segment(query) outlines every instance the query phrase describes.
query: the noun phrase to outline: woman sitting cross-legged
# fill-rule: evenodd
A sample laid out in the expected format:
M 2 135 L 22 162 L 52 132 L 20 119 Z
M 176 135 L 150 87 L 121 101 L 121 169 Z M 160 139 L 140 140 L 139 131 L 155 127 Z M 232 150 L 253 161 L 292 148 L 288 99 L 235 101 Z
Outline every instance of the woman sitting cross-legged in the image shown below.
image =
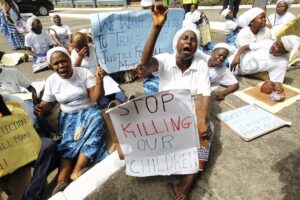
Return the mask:
M 243 27 L 237 35 L 235 43 L 236 43 L 237 48 L 239 48 L 245 45 L 250 45 L 248 44 L 254 43 L 267 39 L 272 39 L 272 34 L 270 29 L 266 27 L 266 15 L 264 10 L 260 8 L 256 7 L 255 7 L 248 10 L 241 15 L 238 19 L 238 24 L 242 27 Z
M 35 62 L 39 62 L 38 58 L 43 58 L 45 57 L 48 50 L 53 47 L 55 43 L 54 42 L 51 38 L 50 34 L 48 32 L 42 31 L 43 27 L 40 20 L 35 16 L 31 16 L 27 21 L 27 26 L 30 31 L 25 37 L 25 45 L 30 55 L 34 56 L 33 57 L 32 61 Z
M 163 91 L 173 89 L 189 89 L 192 94 L 203 94 L 203 116 L 206 116 L 205 120 L 206 124 L 202 126 L 198 124 L 198 130 L 200 141 L 207 141 L 208 145 L 208 148 L 198 148 L 199 170 L 202 171 L 208 158 L 211 139 L 212 137 L 209 133 L 209 127 L 207 118 L 210 106 L 210 86 L 207 63 L 202 58 L 200 54 L 197 50 L 200 43 L 200 35 L 197 29 L 186 27 L 179 30 L 175 35 L 173 41 L 173 53 L 164 53 L 153 56 L 154 47 L 156 43 L 159 34 L 165 22 L 167 15 L 167 8 L 160 5 L 152 6 L 153 26 L 143 50 L 141 61 L 141 65 L 152 72 L 157 72 L 157 76 L 159 77 L 159 91 Z M 173 199 L 188 199 L 188 194 L 194 181 L 198 174 L 189 174 L 187 175 L 183 175 L 181 181 L 177 184 L 169 183 L 167 187 L 169 192 Z M 198 115 L 201 106 L 196 106 L 196 115 Z
M 266 71 L 269 75 L 270 81 L 274 82 L 274 90 L 278 92 L 281 97 L 275 101 L 280 101 L 284 100 L 285 96 L 281 84 L 283 83 L 289 59 L 287 55 L 290 51 L 290 59 L 292 59 L 298 51 L 300 44 L 300 37 L 293 35 L 288 35 L 277 39 L 276 41 L 269 40 L 265 40 L 260 42 L 249 45 L 242 46 L 236 53 L 233 60 L 231 62 L 231 71 L 238 75 L 248 75 Z
M 96 78 L 91 72 L 84 68 L 78 67 L 72 68 L 71 60 L 68 51 L 62 47 L 56 47 L 48 51 L 47 58 L 50 67 L 55 73 L 48 77 L 45 84 L 45 90 L 42 98 L 42 102 L 36 106 L 35 111 L 37 115 L 43 115 L 50 112 L 53 108 L 56 101 L 60 103 L 60 112 L 58 120 L 59 130 L 62 136 L 61 142 L 58 146 L 58 150 L 62 157 L 60 163 L 58 173 L 58 183 L 53 193 L 63 190 L 67 186 L 69 182 L 77 179 L 80 175 L 84 173 L 89 166 L 102 160 L 108 155 L 104 141 L 104 122 L 100 111 L 97 107 L 95 102 L 99 100 L 104 95 L 103 80 L 104 72 L 98 65 L 97 69 Z

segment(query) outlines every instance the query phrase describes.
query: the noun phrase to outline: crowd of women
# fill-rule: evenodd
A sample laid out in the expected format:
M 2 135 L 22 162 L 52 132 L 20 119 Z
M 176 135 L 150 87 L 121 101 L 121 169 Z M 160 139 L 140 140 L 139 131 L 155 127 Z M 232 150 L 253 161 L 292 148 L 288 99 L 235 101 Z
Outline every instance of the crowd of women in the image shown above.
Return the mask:
M 156 41 L 168 15 L 168 9 L 162 5 L 152 5 L 153 26 L 142 53 L 141 62 L 138 68 L 140 77 L 144 79 L 144 94 L 151 94 L 170 89 L 189 89 L 192 94 L 203 94 L 203 110 L 205 118 L 205 127 L 198 126 L 199 138 L 208 142 L 208 147 L 198 149 L 199 159 L 199 171 L 203 170 L 208 157 L 213 135 L 213 126 L 209 119 L 211 100 L 224 100 L 227 95 L 237 90 L 239 86 L 236 76 L 252 74 L 260 72 L 268 72 L 269 78 L 261 88 L 261 92 L 269 94 L 272 101 L 284 101 L 285 94 L 282 86 L 289 60 L 299 51 L 300 37 L 293 35 L 288 35 L 276 39 L 275 31 L 294 17 L 287 11 L 291 4 L 292 0 L 278 0 L 276 6 L 276 13 L 266 17 L 266 11 L 260 8 L 250 8 L 236 19 L 237 11 L 225 7 L 221 14 L 225 21 L 226 41 L 214 44 L 209 54 L 200 50 L 201 40 L 199 29 L 199 20 L 203 20 L 203 14 L 199 13 L 196 5 L 191 5 L 191 11 L 186 13 L 185 26 L 176 33 L 172 42 L 174 51 L 153 56 L 153 52 Z M 97 104 L 101 104 L 104 94 L 103 80 L 105 72 L 98 66 L 94 48 L 89 34 L 78 32 L 73 35 L 67 25 L 63 25 L 59 15 L 52 15 L 54 25 L 49 28 L 49 33 L 44 31 L 40 20 L 34 16 L 27 20 L 28 33 L 23 41 L 13 42 L 6 33 L 7 27 L 14 29 L 15 27 L 6 21 L 2 24 L 10 24 L 1 31 L 13 48 L 26 48 L 35 62 L 39 59 L 44 58 L 54 73 L 47 78 L 43 94 L 39 100 L 35 95 L 36 93 L 29 80 L 16 70 L 0 69 L 0 92 L 13 93 L 18 91 L 8 90 L 12 85 L 29 90 L 34 96 L 29 114 L 37 117 L 37 128 L 44 130 L 50 129 L 44 118 L 53 110 L 56 103 L 60 103 L 60 110 L 58 118 L 58 130 L 62 137 L 56 148 L 60 157 L 57 184 L 53 193 L 63 190 L 71 182 L 88 170 L 90 166 L 102 160 L 108 155 L 104 141 L 104 122 Z M 175 184 L 171 183 L 167 185 L 168 190 L 173 199 L 188 199 L 189 192 L 197 174 L 183 175 L 180 182 Z M 39 181 L 39 188 L 30 194 L 25 192 L 25 199 L 39 199 L 45 184 L 45 178 Z M 222 85 L 226 89 L 214 91 L 214 98 L 210 98 L 213 85 Z M 50 164 L 44 173 L 35 175 L 46 177 L 50 169 Z M 1 20 L 7 20 L 7 13 L 2 9 Z M 12 77 L 4 79 L 4 73 Z

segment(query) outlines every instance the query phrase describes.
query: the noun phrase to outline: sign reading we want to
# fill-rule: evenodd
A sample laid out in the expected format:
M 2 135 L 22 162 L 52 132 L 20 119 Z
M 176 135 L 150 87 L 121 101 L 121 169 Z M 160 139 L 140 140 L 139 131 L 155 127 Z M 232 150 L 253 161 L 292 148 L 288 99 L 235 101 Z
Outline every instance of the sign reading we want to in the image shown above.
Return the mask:
M 125 158 L 127 175 L 143 177 L 146 176 L 196 173 L 198 170 L 198 163 L 197 148 L 199 145 L 198 137 L 196 133 L 195 122 L 196 120 L 193 112 L 191 95 L 189 90 L 169 90 L 153 95 L 141 97 L 108 110 L 123 153 Z
M 94 42 L 96 49 L 96 53 L 100 66 L 108 73 L 129 70 L 133 68 L 140 63 L 142 51 L 152 27 L 152 17 L 151 10 L 141 10 L 139 11 L 131 11 L 123 12 L 105 13 L 93 14 L 91 17 L 91 23 Z M 183 9 L 169 9 L 167 20 L 165 23 L 161 31 L 155 46 L 154 54 L 165 53 L 172 53 L 172 41 L 175 34 L 181 27 L 184 16 L 184 12 Z

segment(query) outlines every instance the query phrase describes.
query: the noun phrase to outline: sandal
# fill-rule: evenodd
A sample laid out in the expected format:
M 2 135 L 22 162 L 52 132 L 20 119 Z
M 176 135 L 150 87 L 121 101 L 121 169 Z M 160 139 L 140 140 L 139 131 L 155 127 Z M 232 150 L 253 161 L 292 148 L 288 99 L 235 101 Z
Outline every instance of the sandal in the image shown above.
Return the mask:
M 188 199 L 186 195 L 182 194 L 176 194 L 174 187 L 175 186 L 171 183 L 168 183 L 167 185 L 167 189 L 173 200 L 186 200 Z
M 69 184 L 64 182 L 61 182 L 57 183 L 57 184 L 52 193 L 52 196 L 59 192 L 64 190 Z

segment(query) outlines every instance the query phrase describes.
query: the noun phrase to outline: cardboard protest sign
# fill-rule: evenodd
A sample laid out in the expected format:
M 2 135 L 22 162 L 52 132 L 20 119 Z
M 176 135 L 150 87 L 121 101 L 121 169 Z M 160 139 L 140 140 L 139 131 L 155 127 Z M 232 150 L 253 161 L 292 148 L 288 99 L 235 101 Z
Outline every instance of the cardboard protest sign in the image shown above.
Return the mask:
M 38 135 L 32 125 L 29 118 L 25 113 L 25 112 L 18 103 L 8 103 L 7 106 L 12 113 L 12 115 L 3 117 L 0 118 L 0 177 L 11 173 L 30 162 L 31 162 L 37 159 L 40 148 L 41 143 Z
M 92 14 L 91 19 L 92 30 L 98 61 L 101 66 L 106 72 L 110 73 L 132 69 L 138 64 L 140 63 L 142 51 L 152 27 L 152 17 L 151 10 L 141 10 L 137 11 L 134 11 Z M 175 33 L 181 28 L 184 15 L 183 9 L 169 9 L 167 20 L 161 31 L 155 46 L 154 54 L 169 52 L 172 52 L 172 43 Z
M 189 90 L 172 90 L 168 91 L 164 91 L 154 95 L 140 97 L 131 101 L 118 106 L 108 111 L 110 116 L 122 150 L 126 163 L 126 172 L 128 175 L 141 177 L 159 175 L 182 174 L 189 174 L 198 172 L 198 164 L 197 148 L 199 145 L 198 135 L 195 128 L 196 125 L 192 105 L 191 95 Z
M 218 118 L 225 123 L 237 133 L 240 137 L 246 141 L 249 141 L 255 138 L 272 131 L 286 125 L 291 125 L 291 122 L 286 121 L 260 108 L 254 105 L 248 105 L 233 110 L 218 114 Z

